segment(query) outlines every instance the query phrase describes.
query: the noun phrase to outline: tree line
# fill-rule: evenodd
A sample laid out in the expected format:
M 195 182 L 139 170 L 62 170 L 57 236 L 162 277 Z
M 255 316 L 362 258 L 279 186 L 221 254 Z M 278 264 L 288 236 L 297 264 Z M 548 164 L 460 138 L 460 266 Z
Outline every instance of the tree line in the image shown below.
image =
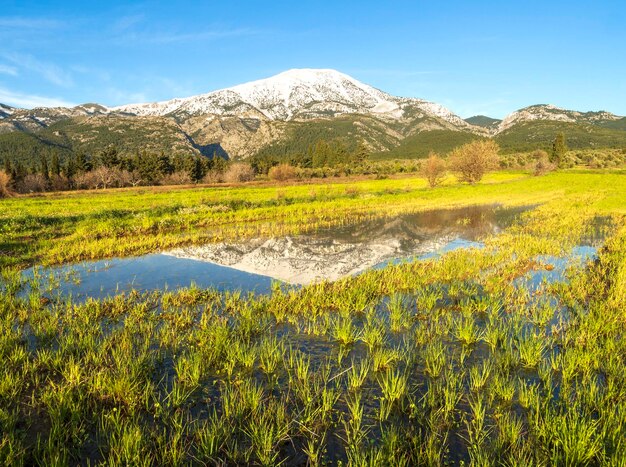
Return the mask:
M 272 168 L 290 166 L 305 169 L 317 169 L 349 166 L 356 167 L 365 162 L 369 155 L 367 147 L 361 143 L 352 150 L 340 140 L 320 140 L 311 145 L 302 154 L 278 155 L 265 153 L 251 158 L 248 164 L 239 163 L 227 173 L 233 164 L 218 156 L 168 155 L 163 152 L 139 150 L 132 154 L 122 153 L 112 144 L 96 154 L 79 153 L 60 156 L 57 152 L 39 153 L 37 158 L 24 163 L 22 159 L 5 157 L 1 167 L 11 181 L 11 189 L 21 193 L 83 189 L 99 189 L 142 185 L 208 183 L 227 181 L 234 182 L 250 180 L 256 174 L 267 175 Z
M 433 152 L 427 158 L 409 165 L 390 162 L 385 164 L 370 161 L 368 147 L 362 142 L 351 150 L 339 140 L 320 140 L 310 145 L 303 154 L 281 155 L 264 154 L 255 156 L 247 162 L 231 162 L 215 155 L 211 157 L 188 155 L 169 155 L 139 149 L 134 155 L 121 154 L 113 144 L 95 155 L 81 153 L 67 157 L 62 161 L 56 153 L 50 155 L 40 154 L 39 163 L 31 162 L 27 165 L 21 162 L 6 158 L 0 169 L 0 198 L 14 192 L 25 193 L 79 189 L 100 189 L 146 185 L 177 185 L 199 183 L 236 183 L 254 180 L 258 176 L 280 181 L 292 179 L 337 176 L 356 174 L 373 174 L 386 176 L 391 173 L 419 171 L 427 180 L 431 187 L 439 186 L 448 171 L 455 172 L 459 180 L 472 184 L 478 182 L 488 171 L 508 166 L 506 161 L 499 157 L 499 145 L 491 139 L 481 139 L 456 147 L 444 158 Z M 564 134 L 560 133 L 555 136 L 550 152 L 537 150 L 527 156 L 526 168 L 539 175 L 560 167 L 568 167 L 568 150 Z
M 162 152 L 158 153 L 145 150 L 138 151 L 133 155 L 121 154 L 115 146 L 109 146 L 96 155 L 80 153 L 66 157 L 61 161 L 58 154 L 40 154 L 38 161 L 32 161 L 28 164 L 6 157 L 3 162 L 3 171 L 10 177 L 13 190 L 24 193 L 53 190 L 54 191 L 85 188 L 90 189 L 145 185 L 198 183 L 211 171 L 224 171 L 228 162 L 217 156 L 211 158 L 202 156 L 176 155 L 170 156 Z
M 328 167 L 331 168 L 344 165 L 358 165 L 363 163 L 369 156 L 370 152 L 364 143 L 360 143 L 356 147 L 352 148 L 339 139 L 325 140 L 322 139 L 308 145 L 306 151 L 280 154 L 272 151 L 270 149 L 261 151 L 250 159 L 250 163 L 257 173 L 267 174 L 271 168 L 280 164 L 288 164 L 292 166 L 307 169 L 312 169 Z

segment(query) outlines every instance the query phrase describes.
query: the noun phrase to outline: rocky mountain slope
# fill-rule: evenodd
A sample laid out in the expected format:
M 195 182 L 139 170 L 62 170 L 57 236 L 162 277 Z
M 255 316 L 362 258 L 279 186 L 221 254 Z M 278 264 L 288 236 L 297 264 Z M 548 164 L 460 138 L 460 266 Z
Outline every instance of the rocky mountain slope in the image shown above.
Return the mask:
M 464 120 L 439 104 L 415 98 L 395 97 L 334 70 L 320 69 L 295 69 L 268 78 L 201 95 L 153 103 L 133 104 L 110 108 L 97 104 L 85 104 L 71 108 L 50 108 L 18 109 L 0 103 L 0 157 L 18 153 L 32 153 L 59 150 L 62 154 L 80 151 L 98 151 L 102 145 L 115 144 L 127 153 L 146 148 L 173 153 L 216 155 L 232 158 L 246 158 L 257 154 L 305 152 L 317 140 L 341 139 L 349 148 L 362 143 L 372 152 L 391 157 L 421 157 L 431 150 L 445 152 L 455 145 L 479 137 L 492 137 L 505 140 L 507 148 L 513 150 L 519 142 L 541 142 L 554 136 L 550 131 L 565 127 L 581 136 L 579 145 L 594 145 L 597 132 L 600 144 L 626 144 L 626 119 L 606 112 L 577 112 L 546 105 L 531 106 L 514 112 L 501 121 L 480 116 Z M 541 133 L 541 138 L 535 138 L 535 132 Z
M 624 118 L 605 111 L 589 112 L 581 112 L 563 109 L 552 105 L 534 105 L 516 111 L 505 117 L 497 126 L 496 134 L 505 131 L 519 123 L 531 122 L 539 120 L 544 121 L 552 121 L 570 123 L 582 123 L 603 125 L 603 123 L 616 121 Z

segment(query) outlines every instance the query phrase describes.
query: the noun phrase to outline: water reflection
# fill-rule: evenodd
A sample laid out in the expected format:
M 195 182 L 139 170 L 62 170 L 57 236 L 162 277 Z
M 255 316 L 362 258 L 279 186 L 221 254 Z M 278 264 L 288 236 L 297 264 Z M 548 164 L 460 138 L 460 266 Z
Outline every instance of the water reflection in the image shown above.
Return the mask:
M 167 253 L 179 258 L 194 259 L 219 264 L 243 271 L 272 277 L 278 280 L 293 284 L 306 284 L 323 280 L 333 281 L 343 277 L 360 273 L 368 269 L 415 258 L 431 257 L 453 249 L 480 246 L 479 239 L 487 235 L 497 233 L 510 224 L 525 208 L 503 209 L 491 206 L 482 206 L 459 209 L 430 211 L 374 220 L 357 224 L 337 227 L 320 231 L 313 235 L 252 240 L 185 247 Z
M 322 230 L 312 235 L 250 240 L 198 246 L 131 258 L 120 258 L 40 270 L 36 273 L 46 281 L 52 275 L 58 283 L 58 291 L 64 295 L 71 294 L 76 298 L 94 297 L 99 298 L 130 290 L 147 291 L 186 287 L 193 283 L 201 287 L 212 287 L 218 290 L 241 290 L 245 292 L 268 293 L 274 279 L 293 284 L 304 284 L 321 280 L 333 280 L 393 262 L 432 257 L 457 248 L 480 247 L 479 239 L 485 235 L 497 233 L 511 224 L 525 208 L 505 209 L 493 206 L 480 206 L 460 209 L 439 210 L 387 218 Z M 29 270 L 24 273 L 32 277 L 35 271 Z

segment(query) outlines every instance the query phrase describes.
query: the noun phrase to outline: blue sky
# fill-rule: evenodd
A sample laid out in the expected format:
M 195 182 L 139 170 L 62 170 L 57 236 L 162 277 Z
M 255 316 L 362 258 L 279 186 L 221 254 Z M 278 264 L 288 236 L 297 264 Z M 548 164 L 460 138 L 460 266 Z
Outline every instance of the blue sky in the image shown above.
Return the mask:
M 516 109 L 536 103 L 549 103 L 577 110 L 607 110 L 626 116 L 626 1 L 426 1 L 234 1 L 105 2 L 0 0 L 0 99 L 2 103 L 24 107 L 95 102 L 112 105 L 194 95 L 269 76 L 291 68 L 333 68 L 395 95 L 425 98 L 442 104 L 464 117 L 479 114 L 501 117 Z

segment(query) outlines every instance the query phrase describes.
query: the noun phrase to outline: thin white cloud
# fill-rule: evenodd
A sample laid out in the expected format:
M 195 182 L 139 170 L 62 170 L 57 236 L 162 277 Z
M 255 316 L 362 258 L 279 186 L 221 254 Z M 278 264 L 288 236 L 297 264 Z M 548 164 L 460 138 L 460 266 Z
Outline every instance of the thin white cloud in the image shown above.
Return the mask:
M 17 68 L 11 66 L 0 64 L 0 74 L 3 74 L 13 76 L 17 76 L 18 72 Z
M 73 107 L 75 104 L 69 102 L 63 99 L 59 98 L 39 96 L 38 95 L 24 94 L 7 90 L 9 89 L 0 88 L 0 102 L 6 104 L 23 108 L 46 107 Z
M 52 29 L 60 27 L 64 24 L 57 20 L 42 18 L 7 17 L 0 17 L 0 28 L 23 29 Z
M 111 75 L 110 71 L 99 69 L 94 67 L 90 67 L 82 65 L 73 65 L 68 68 L 73 72 L 85 75 L 89 75 L 98 79 L 101 81 L 107 81 L 105 82 L 111 81 Z
M 135 25 L 143 21 L 145 16 L 142 14 L 138 14 L 136 15 L 130 15 L 124 16 L 116 20 L 113 25 L 113 30 L 119 32 L 125 31 L 131 28 Z
M 225 38 L 248 36 L 257 35 L 262 33 L 261 31 L 245 28 L 239 28 L 227 30 L 212 30 L 180 33 L 178 32 L 134 32 L 122 35 L 117 38 L 116 42 L 121 45 L 127 45 L 132 43 L 155 44 L 159 44 L 163 45 L 168 44 L 214 40 Z
M 63 87 L 71 87 L 74 83 L 71 74 L 54 64 L 42 61 L 31 55 L 15 53 L 4 54 L 4 58 L 18 66 L 19 68 L 28 70 L 38 74 L 48 81 L 56 85 Z

